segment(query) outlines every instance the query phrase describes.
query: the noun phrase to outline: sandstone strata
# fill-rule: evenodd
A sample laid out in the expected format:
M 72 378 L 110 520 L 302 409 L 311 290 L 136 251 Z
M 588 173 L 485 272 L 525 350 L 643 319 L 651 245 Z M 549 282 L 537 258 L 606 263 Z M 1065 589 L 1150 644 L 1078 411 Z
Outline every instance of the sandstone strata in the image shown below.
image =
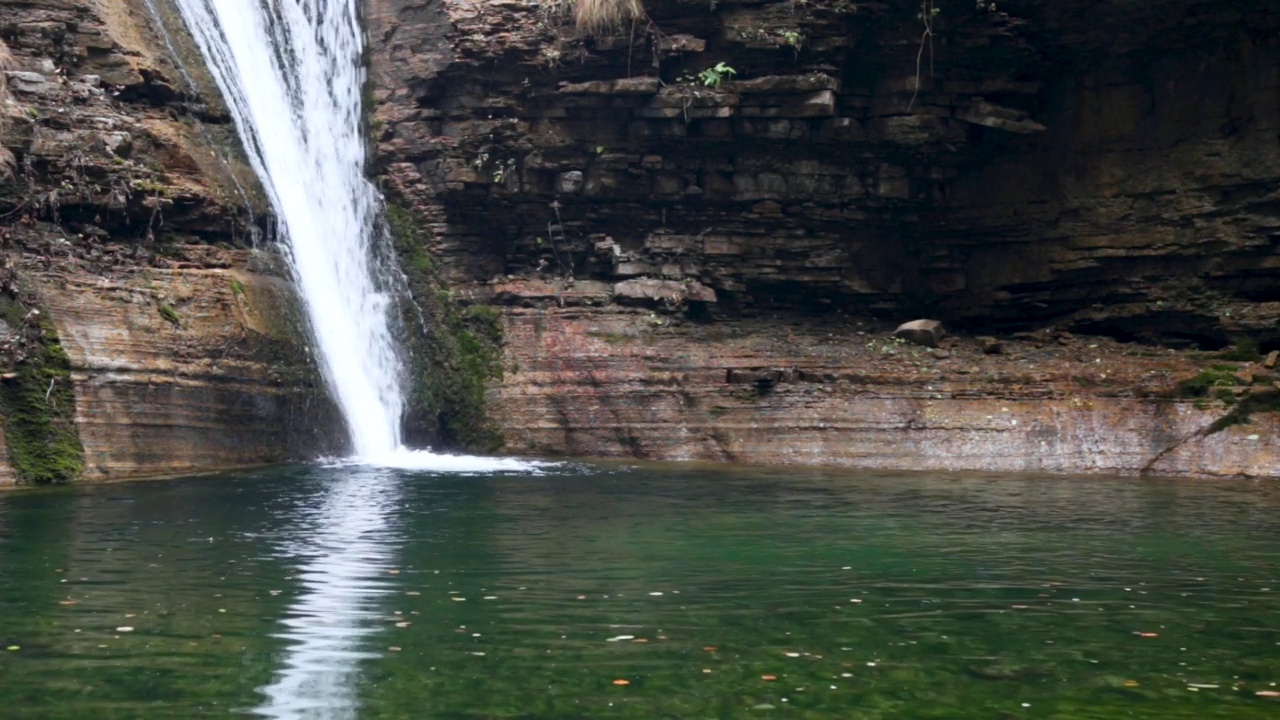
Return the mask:
M 1280 346 L 1275 206 L 1280 154 L 1276 147 L 1280 16 L 1268 2 L 1025 0 L 940 4 L 929 36 L 911 2 L 649 2 L 649 20 L 608 36 L 578 37 L 550 3 L 367 0 L 376 167 L 389 193 L 427 229 L 424 245 L 462 296 L 507 308 L 509 373 L 492 398 L 512 449 L 548 452 L 926 467 L 1278 475 L 1270 414 L 1253 413 L 1254 426 L 1215 427 L 1232 410 L 1213 401 L 1174 398 L 1177 383 L 1211 367 L 1206 356 L 1184 356 L 1177 367 L 1141 364 L 1142 344 L 1212 352 L 1241 342 Z M 962 334 L 1001 335 L 1050 327 L 1134 344 L 1129 381 L 1156 372 L 1163 384 L 1075 385 L 1073 358 L 1043 358 L 1044 382 L 1002 382 L 1019 352 L 977 354 L 974 371 L 961 379 L 943 353 L 934 391 L 920 390 L 921 376 L 903 368 L 863 377 L 861 340 L 836 331 L 821 363 L 810 346 L 847 317 L 942 320 Z M 833 383 L 774 382 L 774 389 L 737 402 L 725 379 L 769 370 L 850 378 Z M 641 332 L 648 324 L 685 333 L 658 341 Z
M 1252 376 L 1249 388 L 1234 381 L 1205 397 L 1179 398 L 1178 382 L 1196 377 L 1205 364 L 1175 352 L 1117 343 L 1106 339 L 1042 335 L 1011 341 L 1001 356 L 986 355 L 979 341 L 954 338 L 942 352 L 892 338 L 887 329 L 844 320 L 818 323 L 799 317 L 709 325 L 666 322 L 643 309 L 575 307 L 571 291 L 567 307 L 511 309 L 506 318 L 511 371 L 494 394 L 511 449 L 535 453 L 779 464 L 817 464 L 859 468 L 1175 475 L 1271 476 L 1280 465 L 1280 422 L 1274 413 L 1254 413 L 1242 425 L 1219 422 L 1253 394 L 1275 400 L 1274 375 Z M 1228 367 L 1262 369 L 1255 363 L 1225 363 Z
M 265 206 L 251 172 L 241 160 L 233 127 L 189 40 L 167 4 L 137 1 L 19 3 L 0 0 L 0 38 L 6 55 L 0 104 L 0 142 L 11 161 L 0 166 L 0 244 L 3 252 L 4 384 L 0 391 L 8 461 L 0 482 L 158 475 L 278 461 L 330 446 L 334 418 L 304 343 L 292 295 L 270 252 L 247 249 L 260 243 Z
M 244 465 L 279 462 L 336 445 L 339 421 L 326 399 L 324 385 L 301 341 L 301 320 L 291 286 L 283 277 L 263 272 L 263 254 L 187 245 L 170 264 L 90 272 L 82 264 L 65 261 L 26 273 L 41 308 L 51 314 L 70 359 L 76 392 L 76 423 L 84 449 L 86 480 L 191 473 Z

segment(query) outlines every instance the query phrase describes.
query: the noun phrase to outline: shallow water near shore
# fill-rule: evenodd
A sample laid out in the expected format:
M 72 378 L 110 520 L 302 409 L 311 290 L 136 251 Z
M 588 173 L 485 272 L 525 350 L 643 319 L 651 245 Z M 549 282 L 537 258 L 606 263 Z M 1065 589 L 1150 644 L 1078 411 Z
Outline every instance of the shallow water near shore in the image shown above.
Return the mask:
M 354 466 L 301 466 L 172 481 L 89 486 L 0 494 L 0 700 L 7 718 L 273 717 L 344 718 L 708 718 L 777 716 L 819 718 L 1270 718 L 1279 713 L 1280 631 L 1280 486 L 1274 483 L 907 475 L 815 471 L 568 464 L 513 471 L 444 474 Z

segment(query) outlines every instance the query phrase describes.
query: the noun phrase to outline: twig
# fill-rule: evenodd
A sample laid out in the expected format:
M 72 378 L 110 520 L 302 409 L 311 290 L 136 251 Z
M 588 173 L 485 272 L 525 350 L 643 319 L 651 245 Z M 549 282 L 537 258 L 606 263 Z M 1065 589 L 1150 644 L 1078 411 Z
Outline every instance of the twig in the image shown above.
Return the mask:
M 927 43 L 930 54 L 930 72 L 932 77 L 934 73 L 934 62 L 932 22 L 936 10 L 933 6 L 933 0 L 921 0 L 921 10 L 919 16 L 924 25 L 924 31 L 921 38 L 916 61 L 915 83 L 911 100 L 908 107 L 908 112 L 911 112 L 919 93 L 921 80 L 923 55 Z
M 548 224 L 548 238 L 552 246 L 553 253 L 562 278 L 566 277 L 565 269 L 560 257 L 560 253 L 556 243 L 552 226 L 550 222 Z M 567 238 L 564 233 L 564 223 L 560 213 L 560 204 L 557 199 L 552 201 L 551 206 L 555 213 L 557 226 L 559 227 L 562 240 L 567 243 Z
M 55 381 L 56 383 L 56 378 L 51 378 L 49 387 L 46 392 L 45 399 L 46 404 L 48 404 L 51 393 L 54 387 Z

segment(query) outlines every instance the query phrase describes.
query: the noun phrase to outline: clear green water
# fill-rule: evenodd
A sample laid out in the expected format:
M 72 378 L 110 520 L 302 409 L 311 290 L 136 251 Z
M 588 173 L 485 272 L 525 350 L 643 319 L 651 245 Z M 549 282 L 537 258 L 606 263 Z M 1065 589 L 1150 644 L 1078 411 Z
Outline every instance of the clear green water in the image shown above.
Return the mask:
M 247 715 L 320 718 L 1277 718 L 1280 701 L 1256 693 L 1280 689 L 1280 484 L 901 476 L 815 472 L 566 466 L 541 475 L 469 476 L 300 467 L 199 479 L 0 494 L 0 645 L 20 648 L 0 652 L 0 716 L 7 718 L 178 718 Z

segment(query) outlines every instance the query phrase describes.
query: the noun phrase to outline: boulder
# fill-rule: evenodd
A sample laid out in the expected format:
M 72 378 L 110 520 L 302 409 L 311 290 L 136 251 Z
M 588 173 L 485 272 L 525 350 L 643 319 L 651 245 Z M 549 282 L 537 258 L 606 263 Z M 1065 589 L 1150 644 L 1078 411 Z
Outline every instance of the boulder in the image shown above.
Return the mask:
M 16 92 L 34 95 L 48 95 L 57 92 L 59 88 L 57 84 L 51 82 L 44 76 L 38 73 L 23 71 L 10 71 L 5 74 L 9 88 Z
M 125 132 L 103 132 L 100 136 L 104 146 L 108 152 L 115 156 L 123 158 L 130 155 L 133 147 L 131 135 Z
M 1004 351 L 1004 343 L 999 339 L 992 337 L 985 336 L 977 338 L 977 340 L 983 353 L 988 355 L 997 354 L 1002 354 Z
M 697 282 L 683 282 L 670 280 L 636 279 L 621 282 L 614 285 L 614 295 L 620 301 L 631 301 L 636 302 L 657 301 L 675 303 L 686 301 L 709 303 L 717 302 L 714 290 Z
M 685 296 L 688 301 L 706 303 L 717 303 L 717 297 L 714 289 L 697 282 L 689 282 L 685 284 Z
M 1028 118 L 1025 112 L 1004 107 L 980 100 L 969 107 L 958 109 L 955 114 L 956 118 L 965 122 L 1019 134 L 1030 134 L 1043 132 L 1047 130 L 1045 126 Z
M 668 54 L 685 53 L 694 53 L 703 52 L 706 47 L 706 40 L 686 34 L 675 34 L 671 35 L 663 35 L 657 39 L 657 48 L 660 52 Z
M 902 339 L 914 344 L 934 348 L 938 347 L 945 332 L 941 321 L 926 319 L 919 319 L 902 324 L 893 333 L 894 337 Z
M 559 193 L 566 194 L 573 194 L 578 192 L 583 186 L 583 172 L 574 170 L 561 173 L 558 178 L 557 183 L 557 189 Z

